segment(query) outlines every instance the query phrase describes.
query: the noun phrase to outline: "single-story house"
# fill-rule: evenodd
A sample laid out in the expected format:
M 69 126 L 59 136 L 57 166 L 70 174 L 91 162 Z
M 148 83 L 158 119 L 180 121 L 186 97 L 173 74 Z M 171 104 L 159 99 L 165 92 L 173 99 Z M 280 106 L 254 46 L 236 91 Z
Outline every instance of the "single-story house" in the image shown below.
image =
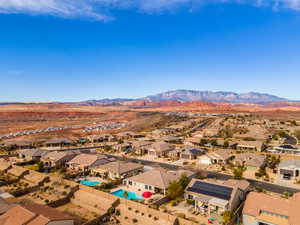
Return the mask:
M 183 159 L 190 160 L 194 160 L 198 158 L 200 155 L 204 154 L 205 151 L 201 149 L 195 148 L 194 148 L 187 146 L 187 148 L 186 146 L 182 152 L 181 151 L 180 158 Z
M 78 155 L 78 152 L 74 151 L 52 151 L 54 152 L 50 152 L 42 156 L 41 160 L 44 164 L 45 167 L 57 167 L 67 165 L 65 164 L 74 158 Z
M 130 131 L 125 131 L 127 132 L 123 132 L 116 134 L 116 137 L 119 139 L 125 140 L 123 139 L 138 138 L 143 137 L 145 136 L 139 133 L 137 133 Z
M 122 153 L 123 152 L 127 152 L 131 151 L 132 148 L 130 143 L 124 143 L 120 144 L 114 145 L 111 147 L 118 152 Z
M 74 221 L 73 218 L 53 208 L 43 205 L 38 204 L 31 202 L 23 202 L 20 204 L 15 205 L 8 210 L 2 215 L 0 217 L 0 224 L 3 225 L 59 225 L 74 225 Z
M 300 149 L 294 146 L 286 144 L 287 145 L 282 145 L 274 147 L 270 151 L 270 152 L 274 151 L 272 152 L 287 154 L 300 154 Z
M 195 146 L 200 146 L 200 143 L 202 138 L 198 137 L 188 137 L 190 138 L 186 138 L 184 141 L 184 145 Z
M 48 151 L 47 150 L 35 149 L 27 149 L 29 150 L 24 150 L 18 151 L 18 155 L 20 159 L 21 158 L 29 161 L 33 160 L 31 161 L 36 161 L 36 162 L 40 161 L 40 160 L 42 156 L 43 155 L 48 153 Z
M 162 136 L 172 134 L 176 132 L 174 129 L 168 128 L 160 128 L 162 129 L 157 129 L 152 131 L 152 135 L 155 136 Z
M 161 141 L 163 141 L 167 143 L 174 144 L 178 144 L 182 143 L 182 139 L 181 137 L 167 136 L 163 136 L 165 137 L 161 137 L 160 140 Z
M 266 164 L 266 159 L 265 155 L 262 155 L 254 153 L 243 153 L 235 155 L 235 158 L 233 162 L 238 165 L 245 165 L 248 169 L 252 169 L 256 170 L 262 167 Z
M 232 155 L 230 150 L 226 150 L 222 149 L 221 150 L 211 151 L 213 152 L 208 152 L 206 155 L 212 159 L 212 164 L 226 164 L 231 160 L 233 159 L 233 155 Z
M 107 156 L 99 154 L 87 154 L 83 153 L 76 156 L 73 159 L 66 163 L 69 169 L 79 171 L 87 171 L 91 169 L 92 168 L 111 162 L 115 160 L 114 158 L 108 158 Z
M 132 148 L 133 152 L 139 155 L 143 155 L 147 153 L 148 153 L 148 148 L 151 146 L 152 142 L 148 141 L 136 141 L 132 142 Z
M 48 147 L 61 147 L 70 145 L 74 142 L 73 141 L 67 138 L 54 138 L 56 139 L 52 139 L 45 141 L 44 145 L 45 144 Z
M 148 155 L 158 157 L 166 157 L 168 153 L 169 152 L 175 149 L 175 146 L 167 143 L 165 142 L 156 142 L 151 145 L 148 150 Z
M 177 148 L 173 150 L 168 152 L 167 155 L 167 157 L 174 160 L 178 160 L 180 157 L 182 150 L 181 149 L 177 149 Z
M 202 180 L 197 179 L 193 179 L 186 188 L 185 191 L 185 199 L 188 200 L 194 201 L 195 210 L 207 215 L 210 215 L 214 213 L 220 215 L 225 211 L 234 211 L 242 202 L 246 197 L 247 192 L 250 186 L 249 182 L 245 181 L 229 181 L 221 183 L 221 182 Z
M 33 145 L 31 141 L 21 140 L 4 140 L 2 144 L 4 145 L 2 146 L 8 148 L 13 149 L 29 149 L 33 147 Z
M 278 176 L 280 179 L 287 180 L 299 179 L 300 177 L 300 160 L 282 160 L 278 166 Z
M 263 141 L 239 141 L 237 144 L 237 149 L 240 150 L 259 151 L 261 151 L 263 146 Z
M 300 215 L 299 211 L 300 205 L 300 193 L 294 194 L 291 198 L 287 199 L 283 198 L 279 196 L 271 195 L 260 192 L 252 192 L 248 194 L 248 195 L 243 208 L 242 215 L 242 223 L 245 225 L 300 225 Z
M 154 193 L 160 193 L 165 195 L 169 186 L 170 183 L 174 181 L 179 180 L 182 175 L 186 175 L 187 177 L 191 178 L 195 176 L 195 173 L 190 171 L 185 170 L 175 171 L 168 171 L 168 172 L 161 169 L 153 169 L 137 175 L 128 178 L 123 181 L 123 184 L 141 191 L 148 191 Z
M 94 135 L 88 136 L 89 141 L 93 143 L 98 143 L 103 142 L 111 140 L 109 139 L 110 135 L 106 134 L 101 134 L 99 135 Z
M 104 178 L 115 179 L 123 179 L 132 176 L 136 175 L 141 172 L 143 171 L 143 165 L 135 163 L 119 161 L 116 161 L 108 163 L 92 168 L 92 172 L 95 174 L 100 176 Z
M 202 165 L 210 165 L 214 163 L 214 158 L 212 157 L 208 154 L 205 154 L 198 157 L 198 163 Z

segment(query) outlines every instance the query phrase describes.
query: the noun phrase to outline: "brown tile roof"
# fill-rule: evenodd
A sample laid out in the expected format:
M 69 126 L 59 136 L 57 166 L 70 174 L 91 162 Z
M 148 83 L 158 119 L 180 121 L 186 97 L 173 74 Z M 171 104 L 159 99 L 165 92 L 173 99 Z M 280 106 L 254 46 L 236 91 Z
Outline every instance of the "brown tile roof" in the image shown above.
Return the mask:
M 16 205 L 8 210 L 6 213 L 0 216 L 0 224 L 3 225 L 45 225 L 53 221 L 60 221 L 71 220 L 73 219 L 69 217 L 53 208 L 43 205 L 37 204 L 30 202 L 23 202 L 19 205 Z
M 229 159 L 232 155 L 230 150 L 220 149 L 222 150 L 218 150 L 211 152 L 207 153 L 207 155 L 213 158 L 215 158 L 225 160 Z
M 292 198 L 288 199 L 283 198 L 278 196 L 273 196 L 263 193 L 252 192 L 248 194 L 243 210 L 243 214 L 249 215 L 255 217 L 259 217 L 262 210 L 272 213 L 287 216 L 290 225 L 300 225 L 300 216 L 299 212 L 300 204 L 300 193 L 296 193 Z
M 47 150 L 35 149 L 27 149 L 29 150 L 25 150 L 19 151 L 19 153 L 27 157 L 37 157 L 41 156 L 46 153 L 47 153 Z
M 261 167 L 264 163 L 266 159 L 267 158 L 263 155 L 258 154 L 254 153 L 243 153 L 235 155 L 235 161 L 241 164 L 243 164 L 243 162 L 246 166 L 250 166 Z
M 14 146 L 12 145 L 21 146 L 30 146 L 33 144 L 29 141 L 21 140 L 4 140 L 3 143 L 5 146 Z
M 136 141 L 132 142 L 132 146 L 135 148 L 137 148 L 147 146 L 152 144 L 152 142 L 148 141 L 140 140 L 142 141 Z
M 263 141 L 238 141 L 238 147 L 254 147 L 259 150 L 260 150 L 263 144 Z
M 161 189 L 165 189 L 169 187 L 170 182 L 177 180 L 181 177 L 180 176 L 179 174 L 176 174 L 165 172 L 161 170 L 158 170 L 154 169 L 156 170 L 151 170 L 140 174 L 136 176 L 131 177 L 126 180 L 128 180 L 140 183 L 151 185 Z
M 174 149 L 174 146 L 165 142 L 155 142 L 157 143 L 153 143 L 151 146 L 151 150 L 152 149 L 157 152 L 162 152 L 169 151 Z
M 54 152 L 50 152 L 43 156 L 41 157 L 44 159 L 48 159 L 50 160 L 57 161 L 63 158 L 68 155 L 75 155 L 79 154 L 73 151 L 52 151 Z
M 0 215 L 4 213 L 10 209 L 11 208 L 15 206 L 15 204 L 12 204 L 7 201 L 4 199 L 0 197 Z
M 35 215 L 34 213 L 19 205 L 17 205 L 9 210 L 4 214 L 1 216 L 0 217 L 0 222 L 2 219 L 2 221 L 1 225 L 21 225 L 25 224 L 35 217 Z M 42 223 L 41 225 L 43 225 Z
M 230 180 L 226 180 L 223 184 L 234 187 L 237 187 L 242 190 L 245 191 L 250 187 L 250 183 L 248 181 L 244 180 L 238 180 L 228 179 Z
M 107 158 L 106 156 L 98 154 L 80 154 L 78 155 L 72 159 L 69 163 L 72 163 L 77 164 L 83 166 L 90 166 L 98 160 Z
M 27 225 L 45 225 L 43 224 L 47 225 L 50 221 L 51 222 L 49 219 L 43 216 L 40 215 L 38 216 L 33 220 L 26 224 Z

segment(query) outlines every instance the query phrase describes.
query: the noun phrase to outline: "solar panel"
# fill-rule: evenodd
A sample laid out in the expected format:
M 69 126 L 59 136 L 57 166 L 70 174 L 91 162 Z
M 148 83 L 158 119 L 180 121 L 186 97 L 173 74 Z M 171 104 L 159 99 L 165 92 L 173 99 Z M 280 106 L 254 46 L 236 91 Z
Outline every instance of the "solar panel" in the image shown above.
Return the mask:
M 187 190 L 193 192 L 210 196 L 225 200 L 230 200 L 231 194 L 233 190 L 233 188 L 228 187 L 214 184 L 206 183 L 198 181 L 196 181 L 193 185 L 192 187 L 188 187 Z

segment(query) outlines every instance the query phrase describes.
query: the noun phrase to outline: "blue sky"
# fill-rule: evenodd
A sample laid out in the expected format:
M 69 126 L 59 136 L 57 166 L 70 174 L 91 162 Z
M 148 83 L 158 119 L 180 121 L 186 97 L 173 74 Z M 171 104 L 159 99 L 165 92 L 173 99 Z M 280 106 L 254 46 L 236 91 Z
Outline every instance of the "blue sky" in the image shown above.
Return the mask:
M 299 85 L 300 79 L 300 0 L 225 0 L 84 0 L 46 0 L 42 1 L 28 0 L 0 0 L 0 101 L 31 101 L 36 100 L 51 101 L 55 100 L 66 101 L 122 97 L 127 98 L 142 97 L 167 90 L 184 89 L 245 92 L 254 91 L 273 94 L 292 99 L 300 99 Z

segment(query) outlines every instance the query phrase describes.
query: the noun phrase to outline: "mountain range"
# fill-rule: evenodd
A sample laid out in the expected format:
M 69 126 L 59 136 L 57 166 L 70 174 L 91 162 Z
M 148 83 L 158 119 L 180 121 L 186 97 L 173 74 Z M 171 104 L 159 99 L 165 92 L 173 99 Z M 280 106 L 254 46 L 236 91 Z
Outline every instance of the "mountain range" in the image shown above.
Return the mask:
M 207 91 L 185 90 L 175 90 L 173 91 L 169 91 L 149 96 L 137 99 L 111 99 L 93 100 L 89 100 L 82 103 L 89 104 L 129 104 L 134 101 L 145 102 L 158 102 L 165 101 L 188 102 L 196 101 L 211 102 L 237 103 L 252 104 L 265 104 L 282 102 L 286 102 L 290 101 L 290 100 L 273 95 L 262 93 L 253 92 L 238 94 L 240 93 L 219 91 L 217 92 Z
M 217 92 L 207 91 L 183 90 L 177 90 L 173 91 L 170 91 L 150 96 L 146 97 L 145 100 L 158 101 L 169 101 L 171 100 L 184 102 L 195 101 L 216 102 L 239 103 L 261 104 L 265 104 L 277 102 L 285 102 L 290 100 L 284 98 L 278 97 L 274 95 L 252 92 L 239 94 L 234 92 L 225 92 L 221 91 Z
M 175 102 L 179 103 L 194 102 L 224 103 L 258 104 L 263 105 L 274 103 L 294 102 L 288 99 L 264 93 L 251 92 L 247 93 L 240 93 L 219 91 L 215 92 L 211 91 L 206 91 L 186 90 L 180 89 L 182 90 L 177 90 L 169 91 L 136 99 L 124 98 L 108 99 L 108 98 L 97 100 L 88 100 L 80 102 L 4 102 L 0 103 L 0 105 L 17 104 L 47 104 L 51 103 L 56 104 L 68 104 L 91 105 L 134 105 L 137 103 L 142 106 L 143 105 L 159 104 L 159 102 L 164 102 L 164 104 L 169 104 L 166 102 Z

